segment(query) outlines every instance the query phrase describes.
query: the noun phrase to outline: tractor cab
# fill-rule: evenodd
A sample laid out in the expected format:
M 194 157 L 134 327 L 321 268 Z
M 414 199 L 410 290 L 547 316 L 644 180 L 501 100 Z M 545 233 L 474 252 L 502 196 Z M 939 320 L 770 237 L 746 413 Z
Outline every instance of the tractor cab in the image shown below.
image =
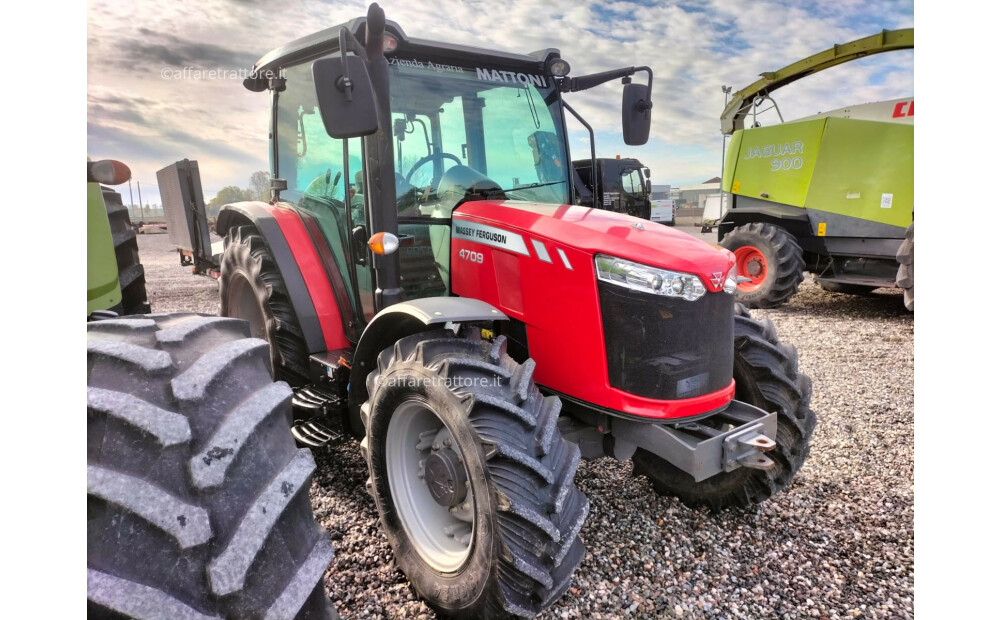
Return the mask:
M 313 67 L 323 59 L 339 59 L 339 50 L 281 66 L 281 85 L 272 89 L 274 129 L 272 140 L 273 175 L 284 180 L 288 188 L 280 192 L 280 200 L 308 212 L 318 224 L 345 283 L 357 329 L 350 330 L 354 339 L 379 308 L 374 298 L 373 262 L 366 257 L 368 238 L 386 227 L 373 228 L 372 210 L 393 211 L 399 240 L 399 285 L 408 299 L 449 294 L 451 216 L 455 207 L 470 199 L 492 199 L 564 204 L 574 200 L 560 92 L 555 79 L 544 70 L 544 56 L 508 56 L 484 58 L 409 42 L 391 22 L 386 36 L 394 39 L 393 52 L 387 55 L 387 80 L 390 118 L 385 138 L 392 143 L 391 169 L 383 171 L 381 205 L 366 191 L 364 138 L 333 138 L 325 127 Z

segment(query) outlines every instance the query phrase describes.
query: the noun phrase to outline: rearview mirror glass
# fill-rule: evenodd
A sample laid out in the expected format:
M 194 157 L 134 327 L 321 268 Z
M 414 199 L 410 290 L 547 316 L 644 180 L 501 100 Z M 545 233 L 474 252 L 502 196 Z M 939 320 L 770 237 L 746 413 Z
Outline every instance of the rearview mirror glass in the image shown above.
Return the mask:
M 622 103 L 622 131 L 625 144 L 632 146 L 645 144 L 648 140 L 651 122 L 651 105 L 648 94 L 649 89 L 647 85 L 632 83 L 624 84 Z
M 322 120 L 328 134 L 335 139 L 359 137 L 376 133 L 378 126 L 377 113 L 374 95 L 369 75 L 364 61 L 356 56 L 346 56 L 342 58 L 325 58 L 317 60 L 313 63 L 313 76 Z

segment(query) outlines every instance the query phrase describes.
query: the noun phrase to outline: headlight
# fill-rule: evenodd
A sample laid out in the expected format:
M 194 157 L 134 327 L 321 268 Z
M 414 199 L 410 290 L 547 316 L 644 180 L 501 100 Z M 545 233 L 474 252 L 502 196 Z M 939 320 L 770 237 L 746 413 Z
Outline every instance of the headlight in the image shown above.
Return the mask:
M 705 294 L 706 290 L 697 276 L 690 274 L 676 272 L 653 267 L 610 256 L 598 254 L 595 258 L 597 276 L 599 280 L 641 292 L 672 297 L 680 297 L 689 301 L 697 300 Z
M 723 288 L 724 292 L 732 295 L 735 291 L 739 282 L 737 266 L 734 264 L 727 276 Z

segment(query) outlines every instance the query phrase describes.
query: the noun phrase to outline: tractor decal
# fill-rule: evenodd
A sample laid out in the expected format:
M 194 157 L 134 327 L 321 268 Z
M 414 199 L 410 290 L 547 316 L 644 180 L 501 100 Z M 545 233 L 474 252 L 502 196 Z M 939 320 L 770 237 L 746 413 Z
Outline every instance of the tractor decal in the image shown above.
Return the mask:
M 467 240 L 503 249 L 530 257 L 523 237 L 519 234 L 495 227 L 472 222 L 454 220 L 452 227 L 453 238 Z

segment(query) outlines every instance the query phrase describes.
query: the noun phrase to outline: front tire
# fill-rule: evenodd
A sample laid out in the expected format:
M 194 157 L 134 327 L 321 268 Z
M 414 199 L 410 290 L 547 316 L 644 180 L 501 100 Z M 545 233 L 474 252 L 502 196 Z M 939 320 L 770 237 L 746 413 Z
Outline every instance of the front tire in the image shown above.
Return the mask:
M 677 497 L 690 508 L 705 506 L 715 511 L 733 507 L 744 507 L 765 501 L 788 487 L 808 456 L 810 439 L 816 423 L 815 413 L 809 409 L 812 387 L 808 376 L 798 373 L 796 349 L 792 345 L 780 344 L 771 320 L 755 321 L 743 306 L 737 304 L 734 328 L 734 378 L 736 382 L 736 399 L 769 412 L 778 411 L 777 447 L 767 455 L 776 463 L 770 471 L 743 468 L 718 474 L 698 483 L 687 473 L 648 451 L 638 449 L 633 457 L 636 474 L 647 475 L 658 493 Z M 711 424 L 711 417 L 701 423 Z
M 751 280 L 739 284 L 735 293 L 736 301 L 752 308 L 772 308 L 787 302 L 797 291 L 804 278 L 805 263 L 802 250 L 792 235 L 783 229 L 770 224 L 755 222 L 735 228 L 722 239 L 721 245 L 736 254 L 738 274 Z
M 362 445 L 370 471 L 369 490 L 375 499 L 383 528 L 399 565 L 417 593 L 441 615 L 463 618 L 498 618 L 534 616 L 555 601 L 568 589 L 573 572 L 586 553 L 579 534 L 590 504 L 573 483 L 580 456 L 579 447 L 562 439 L 556 425 L 561 405 L 557 397 L 542 397 L 531 378 L 534 361 L 518 364 L 508 356 L 503 335 L 492 342 L 458 337 L 448 330 L 411 335 L 382 352 L 367 382 L 370 398 L 361 409 L 367 433 Z
M 248 337 L 246 323 L 232 319 L 183 313 L 88 322 L 87 457 L 87 523 L 88 617 L 148 618 L 271 617 L 322 619 L 338 617 L 324 593 L 322 577 L 334 554 L 328 536 L 314 520 L 308 491 L 314 462 L 309 450 L 296 450 L 289 428 L 291 391 L 285 383 L 272 383 L 266 342 Z
M 231 228 L 225 238 L 220 270 L 221 316 L 244 319 L 250 323 L 251 336 L 265 340 L 270 344 L 272 370 L 276 380 L 282 380 L 297 388 L 310 382 L 308 350 L 285 284 L 273 255 L 256 228 L 248 225 Z

